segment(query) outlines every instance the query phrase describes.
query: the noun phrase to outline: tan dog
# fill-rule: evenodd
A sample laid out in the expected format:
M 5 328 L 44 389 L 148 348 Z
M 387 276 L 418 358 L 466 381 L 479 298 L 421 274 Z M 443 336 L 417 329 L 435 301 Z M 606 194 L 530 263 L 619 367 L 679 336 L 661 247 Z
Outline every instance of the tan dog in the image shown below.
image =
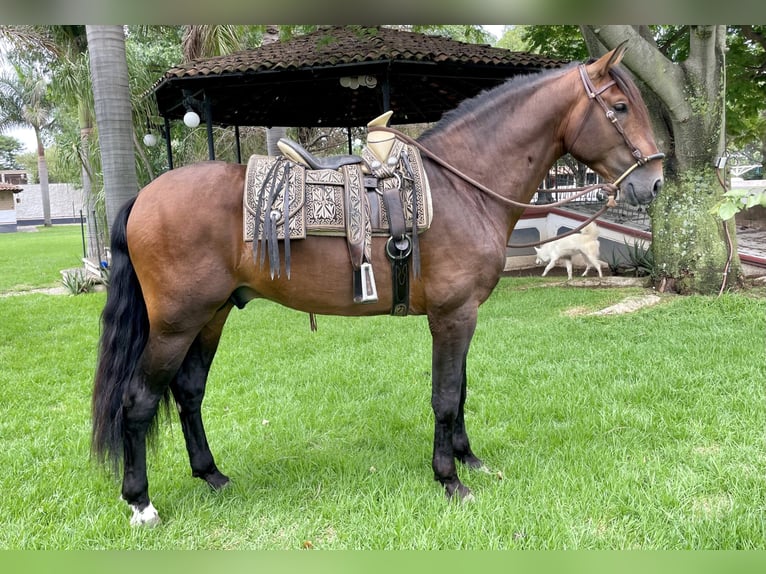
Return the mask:
M 537 255 L 536 264 L 548 263 L 542 274 L 544 277 L 560 258 L 564 261 L 567 269 L 568 279 L 572 280 L 572 257 L 579 253 L 585 259 L 586 268 L 583 274 L 584 277 L 592 266 L 597 270 L 599 277 L 603 277 L 599 260 L 598 226 L 594 223 L 590 223 L 578 233 L 556 240 L 535 248 Z

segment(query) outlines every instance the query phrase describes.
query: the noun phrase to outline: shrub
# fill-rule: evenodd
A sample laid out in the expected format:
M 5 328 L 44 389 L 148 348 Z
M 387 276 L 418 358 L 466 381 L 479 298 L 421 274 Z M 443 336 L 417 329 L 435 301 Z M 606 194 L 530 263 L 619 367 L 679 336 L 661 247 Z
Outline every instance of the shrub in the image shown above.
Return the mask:
M 655 267 L 654 255 L 651 249 L 646 247 L 643 241 L 637 241 L 631 245 L 626 240 L 624 241 L 626 252 L 626 261 L 619 261 L 616 252 L 613 253 L 612 260 L 609 264 L 610 269 L 614 275 L 631 275 L 637 277 L 643 277 L 653 275 Z
M 70 294 L 74 295 L 91 292 L 97 283 L 97 281 L 92 277 L 86 274 L 85 270 L 79 269 L 63 271 L 61 282 Z

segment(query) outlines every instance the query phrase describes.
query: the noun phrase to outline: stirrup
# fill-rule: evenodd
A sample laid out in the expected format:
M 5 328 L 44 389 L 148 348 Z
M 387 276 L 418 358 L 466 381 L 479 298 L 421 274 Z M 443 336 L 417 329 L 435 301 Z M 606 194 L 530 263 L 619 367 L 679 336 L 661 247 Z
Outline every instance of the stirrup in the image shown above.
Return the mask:
M 373 270 L 371 264 L 366 262 L 361 264 L 360 269 L 354 271 L 354 303 L 366 303 L 378 301 L 378 297 L 376 287 Z

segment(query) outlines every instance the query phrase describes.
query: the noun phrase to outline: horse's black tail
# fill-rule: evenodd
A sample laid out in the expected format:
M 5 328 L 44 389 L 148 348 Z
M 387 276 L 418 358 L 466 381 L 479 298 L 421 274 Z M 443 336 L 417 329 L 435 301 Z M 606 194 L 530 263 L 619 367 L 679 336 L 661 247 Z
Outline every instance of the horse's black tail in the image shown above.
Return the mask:
M 100 462 L 110 461 L 114 469 L 118 469 L 123 454 L 123 422 L 122 417 L 123 395 L 146 344 L 148 333 L 148 319 L 145 301 L 128 251 L 126 225 L 136 198 L 125 203 L 116 216 L 111 232 L 111 265 L 106 303 L 101 316 L 101 332 L 98 358 L 92 400 L 92 435 L 91 450 Z

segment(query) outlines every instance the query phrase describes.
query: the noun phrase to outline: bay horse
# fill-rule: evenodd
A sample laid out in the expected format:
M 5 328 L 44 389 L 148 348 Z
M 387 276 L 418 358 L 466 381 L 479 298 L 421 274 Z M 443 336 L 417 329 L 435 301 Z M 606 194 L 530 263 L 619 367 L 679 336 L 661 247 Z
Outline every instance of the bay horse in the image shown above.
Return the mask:
M 292 276 L 271 277 L 268 269 L 255 262 L 252 246 L 242 239 L 244 166 L 212 160 L 171 170 L 154 179 L 120 209 L 111 230 L 112 270 L 102 321 L 92 403 L 92 453 L 97 459 L 123 469 L 122 496 L 132 510 L 131 524 L 156 524 L 160 518 L 149 497 L 146 464 L 146 442 L 163 398 L 175 398 L 192 472 L 218 490 L 230 481 L 217 467 L 207 441 L 200 412 L 208 374 L 229 312 L 255 298 L 264 298 L 307 313 L 348 316 L 389 314 L 392 302 L 391 289 L 380 289 L 378 302 L 357 305 L 349 295 L 352 273 L 345 238 L 311 236 L 291 244 Z M 509 201 L 529 202 L 556 159 L 567 152 L 609 181 L 619 180 L 622 197 L 634 204 L 648 204 L 662 187 L 662 166 L 645 105 L 633 81 L 619 65 L 625 50 L 624 44 L 595 60 L 510 80 L 460 104 L 417 140 L 429 153 L 423 160 L 433 197 L 432 226 L 420 235 L 420 274 L 411 276 L 408 314 L 426 315 L 432 339 L 433 474 L 449 498 L 470 499 L 473 493 L 458 478 L 456 460 L 472 469 L 484 466 L 471 447 L 465 426 L 466 360 L 481 304 L 490 296 L 504 270 L 508 240 L 524 209 Z M 391 285 L 391 267 L 384 253 L 385 238 L 374 237 L 371 258 L 381 285 Z

